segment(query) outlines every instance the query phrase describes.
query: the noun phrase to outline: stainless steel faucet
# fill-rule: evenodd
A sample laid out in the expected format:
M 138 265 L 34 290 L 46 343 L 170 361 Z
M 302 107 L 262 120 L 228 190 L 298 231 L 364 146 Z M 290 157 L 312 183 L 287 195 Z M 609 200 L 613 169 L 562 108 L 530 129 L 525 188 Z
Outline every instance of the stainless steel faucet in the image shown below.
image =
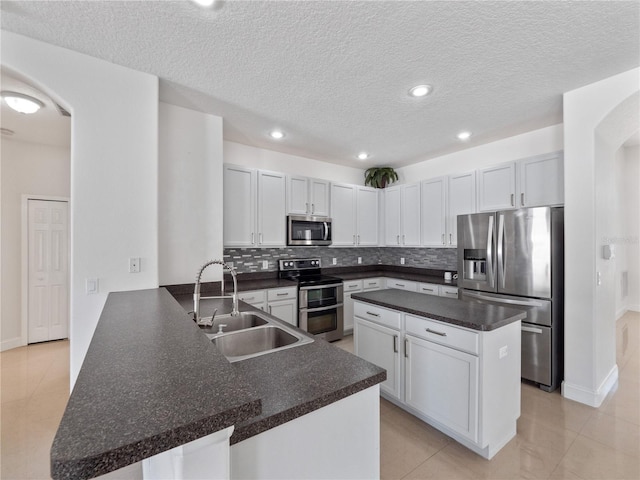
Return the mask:
M 207 326 L 213 325 L 213 321 L 215 314 L 210 318 L 201 318 L 199 304 L 201 299 L 232 298 L 233 304 L 231 315 L 235 316 L 239 315 L 238 305 L 237 282 L 236 273 L 233 267 L 232 267 L 221 260 L 211 260 L 203 265 L 199 270 L 197 275 L 193 298 L 194 300 L 194 319 L 198 325 Z M 223 266 L 223 275 L 225 267 L 232 276 L 234 290 L 232 296 L 227 295 L 202 297 L 200 295 L 200 290 L 201 278 L 204 270 L 209 266 L 215 264 Z M 224 291 L 224 278 L 222 282 Z

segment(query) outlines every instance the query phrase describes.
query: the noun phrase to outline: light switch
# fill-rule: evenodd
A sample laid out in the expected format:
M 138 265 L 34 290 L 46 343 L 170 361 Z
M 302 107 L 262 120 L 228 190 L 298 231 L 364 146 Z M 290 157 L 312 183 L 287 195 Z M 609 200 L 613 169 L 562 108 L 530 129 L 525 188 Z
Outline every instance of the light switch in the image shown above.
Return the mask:
M 262 268 L 263 270 L 267 270 L 269 268 L 269 264 L 268 260 L 263 260 L 262 263 Z
M 86 294 L 97 294 L 98 292 L 98 278 L 88 278 L 85 280 L 85 284 Z
M 405 259 L 406 258 L 402 257 L 400 259 L 400 264 L 403 265 L 405 264 Z
M 332 260 L 332 264 L 335 265 L 337 264 L 337 258 L 334 257 Z
M 357 258 L 357 263 L 360 264 L 362 263 L 362 258 L 360 257 Z

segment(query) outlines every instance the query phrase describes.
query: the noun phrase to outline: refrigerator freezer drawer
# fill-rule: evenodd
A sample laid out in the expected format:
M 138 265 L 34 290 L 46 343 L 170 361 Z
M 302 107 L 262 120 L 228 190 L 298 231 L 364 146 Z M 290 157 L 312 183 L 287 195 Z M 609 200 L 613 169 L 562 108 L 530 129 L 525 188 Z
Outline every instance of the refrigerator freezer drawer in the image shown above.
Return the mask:
M 481 292 L 478 292 L 463 290 L 461 298 L 462 300 L 513 308 L 526 311 L 527 315 L 523 321 L 539 325 L 552 326 L 553 322 L 552 313 L 552 301 L 548 300 L 531 298 L 510 296 Z
M 521 346 L 522 352 L 521 375 L 522 378 L 544 385 L 551 385 L 552 381 L 552 370 L 551 366 L 552 358 L 551 346 L 552 338 L 552 328 L 543 326 L 522 323 L 522 341 Z

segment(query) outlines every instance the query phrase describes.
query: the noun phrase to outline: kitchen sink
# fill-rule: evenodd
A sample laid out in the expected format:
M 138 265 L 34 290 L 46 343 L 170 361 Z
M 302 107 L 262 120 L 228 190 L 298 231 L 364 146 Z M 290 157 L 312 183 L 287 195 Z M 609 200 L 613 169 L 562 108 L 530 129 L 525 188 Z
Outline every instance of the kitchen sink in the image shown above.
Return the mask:
M 262 317 L 252 312 L 242 312 L 236 316 L 230 316 L 232 314 L 216 315 L 212 326 L 208 328 L 210 333 L 218 333 L 222 324 L 222 332 L 225 333 L 234 331 L 247 329 L 268 324 L 268 321 Z
M 223 328 L 223 333 L 206 333 L 218 350 L 231 362 L 244 360 L 269 353 L 310 343 L 315 340 L 283 325 L 277 324 L 261 314 L 252 312 L 241 312 L 240 316 L 215 316 L 214 327 L 216 332 L 220 323 L 228 326 Z

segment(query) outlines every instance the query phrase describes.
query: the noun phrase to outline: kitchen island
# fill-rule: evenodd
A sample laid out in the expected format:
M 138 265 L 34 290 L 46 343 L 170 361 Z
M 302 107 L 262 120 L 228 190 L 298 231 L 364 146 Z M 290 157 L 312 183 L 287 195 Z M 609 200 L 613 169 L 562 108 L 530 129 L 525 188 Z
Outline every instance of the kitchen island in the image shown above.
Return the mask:
M 327 428 L 337 428 L 360 410 L 371 418 L 357 417 L 369 438 L 379 424 L 377 405 L 378 384 L 386 378 L 384 370 L 320 340 L 311 343 L 231 364 L 195 324 L 182 306 L 164 288 L 114 293 L 109 295 L 54 441 L 51 452 L 51 474 L 54 479 L 91 478 L 138 462 L 171 456 L 176 459 L 170 468 L 180 467 L 180 475 L 189 473 L 190 451 L 181 448 L 223 432 L 221 463 L 228 462 L 228 478 L 256 478 L 269 476 L 279 452 L 271 452 L 269 458 L 259 458 L 260 449 L 277 441 L 284 446 L 286 441 L 308 451 L 311 442 L 327 437 Z M 379 473 L 379 443 L 378 438 L 360 459 L 369 464 L 360 466 L 372 474 Z M 292 476 L 303 478 L 316 473 L 295 462 L 281 462 L 277 467 L 296 469 Z M 232 306 L 229 300 L 213 300 L 220 313 Z M 342 457 L 336 463 L 337 469 L 345 462 Z M 330 465 L 332 459 L 322 458 L 323 463 Z M 243 310 L 253 309 L 245 304 Z M 358 409 L 364 403 L 368 408 Z
M 387 370 L 387 379 L 380 387 L 382 396 L 448 435 L 485 458 L 490 459 L 516 434 L 516 422 L 520 414 L 521 322 L 527 313 L 516 309 L 487 305 L 393 289 L 354 294 L 354 350 L 357 355 Z

